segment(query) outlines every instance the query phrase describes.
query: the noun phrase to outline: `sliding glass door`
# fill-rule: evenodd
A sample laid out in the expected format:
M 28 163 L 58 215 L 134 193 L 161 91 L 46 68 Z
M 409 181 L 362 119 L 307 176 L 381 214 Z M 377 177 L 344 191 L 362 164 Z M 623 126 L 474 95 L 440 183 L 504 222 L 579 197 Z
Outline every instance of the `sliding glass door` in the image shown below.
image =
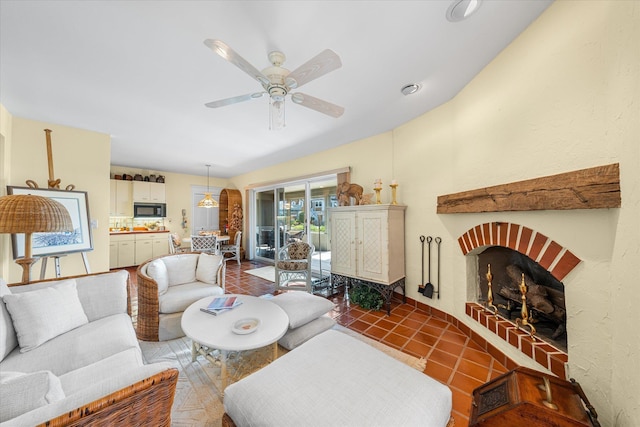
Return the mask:
M 253 201 L 255 217 L 252 221 L 254 243 L 250 242 L 255 259 L 272 263 L 276 258 L 278 250 L 288 243 L 299 240 L 311 243 L 316 247 L 312 261 L 312 273 L 317 280 L 329 280 L 331 257 L 328 225 L 327 208 L 337 206 L 336 191 L 337 175 L 335 175 L 278 184 L 268 187 L 254 189 Z

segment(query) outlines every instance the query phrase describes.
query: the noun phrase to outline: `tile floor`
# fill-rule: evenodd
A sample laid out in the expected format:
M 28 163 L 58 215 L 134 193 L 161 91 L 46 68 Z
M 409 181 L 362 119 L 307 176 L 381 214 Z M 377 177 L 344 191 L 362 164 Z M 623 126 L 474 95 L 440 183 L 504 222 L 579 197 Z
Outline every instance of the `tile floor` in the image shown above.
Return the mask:
M 362 310 L 359 306 L 346 304 L 343 295 L 339 294 L 330 298 L 336 305 L 332 315 L 340 324 L 409 354 L 419 357 L 426 357 L 427 363 L 424 373 L 449 386 L 453 394 L 453 415 L 456 427 L 467 426 L 471 407 L 471 396 L 473 389 L 506 372 L 507 368 L 500 363 L 451 323 L 432 316 L 421 310 L 393 299 L 391 315 L 387 316 L 385 311 Z M 264 266 L 264 264 L 244 260 L 240 266 L 235 262 L 227 263 L 226 288 L 228 293 L 248 294 L 258 296 L 274 292 L 274 283 L 242 272 L 243 271 Z M 133 281 L 135 276 L 135 268 L 130 270 Z

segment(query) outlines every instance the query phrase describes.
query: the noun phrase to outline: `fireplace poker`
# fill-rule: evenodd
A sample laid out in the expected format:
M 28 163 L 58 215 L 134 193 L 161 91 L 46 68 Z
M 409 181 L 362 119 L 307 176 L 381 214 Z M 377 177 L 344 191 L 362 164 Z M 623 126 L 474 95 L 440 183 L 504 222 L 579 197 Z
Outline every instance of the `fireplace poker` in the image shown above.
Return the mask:
M 442 239 L 439 237 L 435 237 L 435 241 L 437 245 L 437 284 L 438 286 L 436 291 L 435 291 L 437 295 L 437 299 L 440 299 L 440 269 L 441 265 L 440 260 L 440 246 Z
M 419 239 L 421 243 L 421 280 L 418 291 L 419 293 L 423 293 L 424 289 L 423 287 L 424 279 L 424 248 L 425 236 L 420 234 Z
M 423 295 L 429 298 L 433 298 L 434 286 L 431 281 L 431 244 L 433 240 L 432 236 L 427 236 L 426 240 L 428 244 L 428 282 L 424 286 Z

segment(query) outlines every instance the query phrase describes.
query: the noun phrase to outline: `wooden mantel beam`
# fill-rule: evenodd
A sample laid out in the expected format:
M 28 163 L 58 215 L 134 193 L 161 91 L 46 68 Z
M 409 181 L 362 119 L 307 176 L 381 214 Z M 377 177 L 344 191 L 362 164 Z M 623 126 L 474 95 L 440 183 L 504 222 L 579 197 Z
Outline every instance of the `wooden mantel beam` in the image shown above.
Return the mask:
M 621 208 L 621 200 L 619 163 L 601 166 L 549 176 L 446 195 L 439 196 L 437 200 L 437 214 L 492 212 L 513 211 Z

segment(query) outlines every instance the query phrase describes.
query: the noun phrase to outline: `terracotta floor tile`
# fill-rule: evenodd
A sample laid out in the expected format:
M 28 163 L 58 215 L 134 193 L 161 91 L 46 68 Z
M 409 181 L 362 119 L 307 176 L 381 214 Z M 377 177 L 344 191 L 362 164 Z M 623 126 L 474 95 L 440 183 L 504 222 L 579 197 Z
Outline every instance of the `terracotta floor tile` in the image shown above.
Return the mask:
M 463 350 L 465 345 L 454 343 L 440 339 L 436 344 L 436 348 L 443 351 L 453 354 L 457 355 L 459 357 Z
M 443 383 L 444 384 L 448 384 L 450 378 L 453 371 L 451 367 L 441 364 L 431 360 L 428 360 L 425 370 L 423 372 L 427 375 Z
M 411 338 L 414 340 L 419 341 L 430 346 L 435 346 L 435 345 L 438 340 L 438 338 L 428 334 L 421 332 L 423 331 L 419 331 Z
M 376 326 L 371 326 L 364 331 L 364 334 L 379 341 L 388 334 L 388 331 L 384 329 L 380 328 Z
M 394 322 L 390 321 L 386 319 L 380 319 L 374 325 L 378 327 L 386 330 L 389 331 L 394 328 L 397 324 Z
M 395 348 L 400 349 L 408 342 L 408 338 L 397 334 L 392 332 L 391 332 L 383 338 L 381 342 L 382 342 Z
M 465 345 L 466 343 L 469 339 L 467 336 L 463 335 L 453 332 L 450 330 L 445 330 L 441 336 L 441 339 L 446 340 L 450 342 L 458 344 Z
M 399 324 L 393 329 L 392 330 L 393 333 L 409 338 L 413 336 L 416 332 L 417 331 L 413 328 L 406 326 L 403 324 Z
M 489 380 L 490 367 L 480 365 L 473 362 L 465 359 L 461 359 L 458 364 L 457 371 L 484 383 Z
M 415 332 L 416 331 L 420 328 L 423 323 L 421 321 L 413 319 L 409 317 L 407 317 L 401 321 L 400 324 L 406 326 L 410 328 Z
M 490 366 L 492 360 L 493 360 L 492 356 L 485 352 L 474 349 L 468 347 L 463 350 L 462 356 L 463 358 L 485 366 Z
M 452 389 L 453 401 L 452 409 L 457 412 L 463 414 L 467 417 L 469 417 L 471 409 L 472 396 L 469 394 L 461 391 L 457 389 Z
M 450 383 L 451 386 L 459 389 L 460 391 L 468 393 L 471 395 L 474 389 L 480 386 L 486 382 L 484 381 L 479 381 L 464 374 L 456 371 L 453 375 L 453 377 Z
M 413 355 L 417 357 L 424 357 L 428 355 L 432 347 L 419 341 L 418 341 L 412 339 L 404 346 L 403 351 Z
M 433 361 L 450 367 L 454 369 L 458 361 L 458 357 L 447 352 L 442 351 L 434 348 L 428 356 L 428 362 Z

